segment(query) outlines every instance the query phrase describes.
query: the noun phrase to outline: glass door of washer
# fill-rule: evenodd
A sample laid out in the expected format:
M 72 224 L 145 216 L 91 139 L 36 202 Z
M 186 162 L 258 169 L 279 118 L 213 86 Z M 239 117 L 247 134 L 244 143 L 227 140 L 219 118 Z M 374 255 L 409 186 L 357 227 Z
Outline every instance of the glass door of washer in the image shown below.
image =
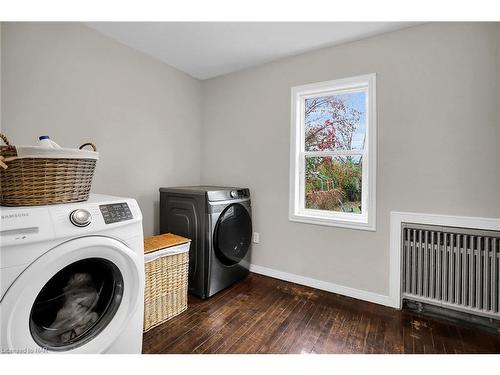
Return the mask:
M 230 266 L 239 263 L 247 254 L 250 246 L 252 233 L 252 226 L 250 214 L 245 207 L 238 203 L 234 203 L 225 208 L 219 217 L 214 232 L 214 250 L 217 257 L 224 265 Z
M 43 287 L 33 303 L 29 319 L 29 327 L 32 337 L 38 345 L 49 350 L 58 351 L 71 350 L 91 340 L 107 326 L 115 314 L 121 302 L 124 288 L 123 277 L 116 265 L 104 258 L 87 258 L 75 262 L 65 267 L 55 274 Z

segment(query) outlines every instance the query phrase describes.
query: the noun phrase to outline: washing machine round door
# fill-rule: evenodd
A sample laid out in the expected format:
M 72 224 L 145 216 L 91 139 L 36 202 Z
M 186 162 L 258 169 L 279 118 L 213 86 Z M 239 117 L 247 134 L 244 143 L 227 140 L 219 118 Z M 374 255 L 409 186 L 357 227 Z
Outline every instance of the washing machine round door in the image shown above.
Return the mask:
M 252 229 L 252 224 L 249 212 L 240 203 L 236 203 L 230 205 L 223 210 L 216 224 L 214 234 L 214 250 L 217 257 L 223 264 L 230 266 L 239 263 L 245 256 L 248 252 L 251 243 Z
M 122 333 L 130 318 L 142 302 L 144 280 L 142 259 L 136 253 L 119 241 L 107 237 L 90 236 L 69 241 L 52 249 L 40 257 L 23 272 L 8 290 L 2 301 L 2 345 L 14 351 L 19 350 L 82 353 L 103 353 Z

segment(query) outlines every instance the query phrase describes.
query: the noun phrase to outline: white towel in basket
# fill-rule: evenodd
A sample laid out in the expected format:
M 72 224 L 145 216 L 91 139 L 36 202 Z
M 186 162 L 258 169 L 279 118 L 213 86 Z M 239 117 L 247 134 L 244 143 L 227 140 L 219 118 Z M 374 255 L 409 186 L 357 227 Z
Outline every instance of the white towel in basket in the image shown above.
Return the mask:
M 76 159 L 90 159 L 99 160 L 99 153 L 95 151 L 85 150 L 86 149 L 64 148 L 49 148 L 37 146 L 16 146 L 17 158 L 53 158 Z

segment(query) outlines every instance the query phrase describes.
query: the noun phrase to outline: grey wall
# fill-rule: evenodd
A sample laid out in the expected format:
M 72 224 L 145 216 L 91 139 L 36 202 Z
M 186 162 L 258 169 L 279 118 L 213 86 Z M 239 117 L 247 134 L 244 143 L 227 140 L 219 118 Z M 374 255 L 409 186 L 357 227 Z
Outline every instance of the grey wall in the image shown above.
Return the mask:
M 158 187 L 164 185 L 197 184 L 200 178 L 201 82 L 187 75 L 77 23 L 2 23 L 2 132 L 6 133 L 13 144 L 33 144 L 41 134 L 48 134 L 55 141 L 66 147 L 74 147 L 90 140 L 97 145 L 100 155 L 93 186 L 95 192 L 135 197 L 143 210 L 145 236 L 156 232 L 158 227 L 157 218 Z
M 253 246 L 253 263 L 262 266 L 385 295 L 389 294 L 389 213 L 393 210 L 443 214 L 500 217 L 500 159 L 498 151 L 500 132 L 499 91 L 500 57 L 498 53 L 500 30 L 499 25 L 479 24 L 428 24 L 360 41 L 308 53 L 206 81 L 203 94 L 202 183 L 250 186 L 253 197 L 254 230 L 261 232 L 261 243 Z M 288 222 L 289 143 L 290 135 L 290 90 L 292 86 L 362 74 L 377 72 L 378 143 L 377 196 L 377 232 L 370 232 Z
M 0 129 L 2 129 L 2 95 L 3 87 L 1 83 L 2 62 L 2 22 L 0 22 Z
M 158 186 L 204 183 L 249 186 L 253 193 L 254 230 L 261 232 L 261 243 L 253 247 L 253 264 L 377 293 L 388 294 L 389 246 L 389 213 L 393 210 L 494 217 L 500 217 L 500 26 L 488 24 L 428 24 L 286 59 L 207 81 L 203 83 L 78 24 L 3 24 L 1 36 L 2 108 L 2 129 L 15 144 L 32 144 L 40 134 L 48 134 L 64 146 L 75 146 L 88 140 L 95 141 L 101 153 L 93 191 L 137 198 L 143 211 L 146 236 L 156 231 Z M 290 90 L 292 86 L 374 72 L 378 74 L 377 89 L 378 113 L 377 232 L 369 232 L 288 222 L 289 139 L 290 135 Z
M 498 127 L 497 128 L 498 132 L 497 145 L 500 145 L 500 23 L 497 23 L 497 40 L 496 44 L 497 50 L 497 73 L 496 77 L 497 93 L 497 123 Z M 498 170 L 500 170 L 500 147 L 496 146 L 497 154 Z M 498 186 L 500 186 L 500 173 L 498 173 Z

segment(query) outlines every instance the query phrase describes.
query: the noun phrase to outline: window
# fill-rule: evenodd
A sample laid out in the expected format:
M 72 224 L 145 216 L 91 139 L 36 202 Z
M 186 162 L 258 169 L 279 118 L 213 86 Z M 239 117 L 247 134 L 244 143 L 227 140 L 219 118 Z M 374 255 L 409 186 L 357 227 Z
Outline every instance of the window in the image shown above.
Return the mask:
M 290 194 L 290 220 L 308 223 L 369 230 L 375 230 L 375 203 L 376 141 L 376 107 L 375 103 L 376 81 L 375 74 L 301 86 L 292 88 Z

